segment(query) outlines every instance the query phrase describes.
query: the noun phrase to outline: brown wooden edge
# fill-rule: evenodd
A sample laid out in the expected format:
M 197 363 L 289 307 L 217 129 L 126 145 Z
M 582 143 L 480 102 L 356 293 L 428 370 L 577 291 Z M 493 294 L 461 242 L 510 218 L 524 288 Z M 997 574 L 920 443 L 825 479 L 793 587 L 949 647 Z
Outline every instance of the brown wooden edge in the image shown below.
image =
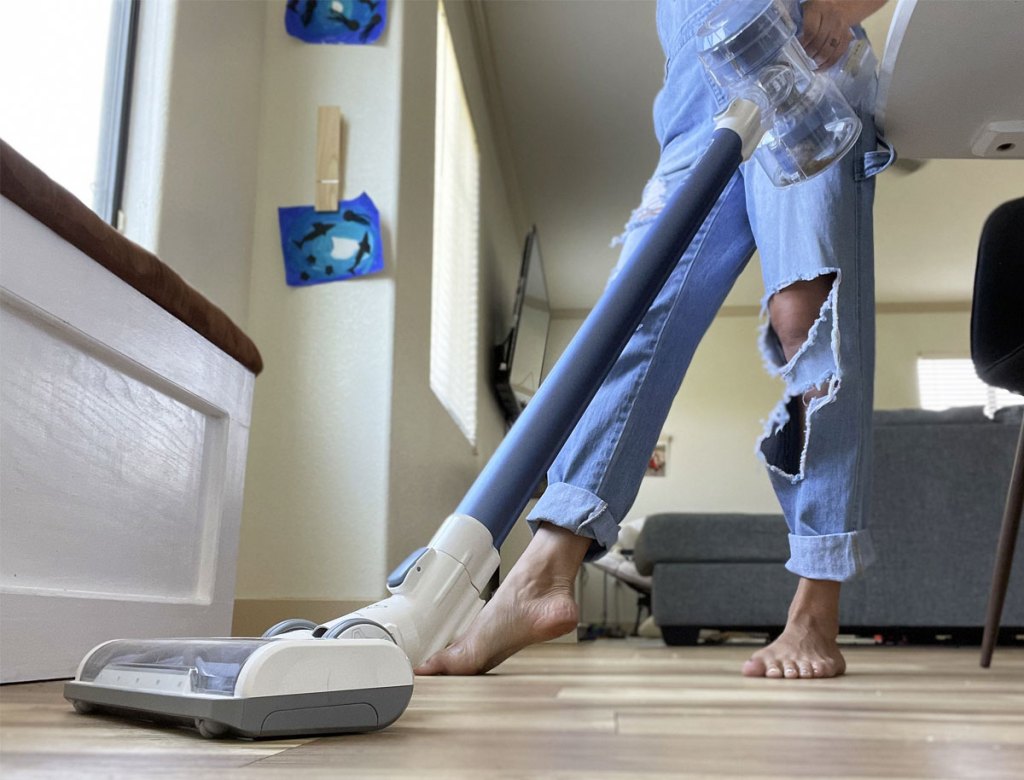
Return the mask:
M 73 245 L 215 345 L 255 374 L 259 374 L 264 366 L 256 345 L 226 314 L 191 287 L 176 273 L 150 252 L 126 238 L 68 191 L 50 178 L 0 138 L 0 193 Z

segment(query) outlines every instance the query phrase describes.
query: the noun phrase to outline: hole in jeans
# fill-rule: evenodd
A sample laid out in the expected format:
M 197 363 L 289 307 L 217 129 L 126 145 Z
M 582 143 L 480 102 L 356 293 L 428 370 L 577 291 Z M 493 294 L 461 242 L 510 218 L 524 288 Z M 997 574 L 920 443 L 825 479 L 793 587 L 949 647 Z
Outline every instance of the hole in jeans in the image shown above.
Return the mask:
M 841 367 L 839 361 L 839 331 L 837 311 L 837 301 L 841 275 L 838 269 L 826 268 L 813 275 L 794 279 L 779 285 L 766 295 L 762 304 L 761 351 L 767 370 L 785 381 L 785 393 L 765 424 L 764 431 L 757 444 L 757 452 L 770 471 L 795 483 L 804 478 L 807 454 L 814 416 L 817 410 L 834 400 L 841 384 Z M 791 331 L 785 335 L 788 351 L 772 326 L 769 311 L 773 297 L 800 282 L 829 281 L 815 318 L 800 344 Z M 795 329 L 803 332 L 803 325 Z

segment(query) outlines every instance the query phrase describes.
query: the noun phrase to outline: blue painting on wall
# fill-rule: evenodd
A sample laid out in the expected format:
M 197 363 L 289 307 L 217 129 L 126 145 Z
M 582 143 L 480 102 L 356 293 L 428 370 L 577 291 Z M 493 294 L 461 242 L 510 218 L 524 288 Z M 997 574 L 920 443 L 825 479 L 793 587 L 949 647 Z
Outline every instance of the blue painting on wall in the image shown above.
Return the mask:
M 289 34 L 309 43 L 340 44 L 369 44 L 375 42 L 383 32 L 387 14 L 387 0 L 288 0 L 285 13 L 286 30 Z
M 286 207 L 279 208 L 279 222 L 287 285 L 304 286 L 348 279 L 382 271 L 384 266 L 380 235 L 379 212 L 369 196 L 364 193 L 354 200 L 340 201 L 337 212 L 316 212 L 312 206 Z

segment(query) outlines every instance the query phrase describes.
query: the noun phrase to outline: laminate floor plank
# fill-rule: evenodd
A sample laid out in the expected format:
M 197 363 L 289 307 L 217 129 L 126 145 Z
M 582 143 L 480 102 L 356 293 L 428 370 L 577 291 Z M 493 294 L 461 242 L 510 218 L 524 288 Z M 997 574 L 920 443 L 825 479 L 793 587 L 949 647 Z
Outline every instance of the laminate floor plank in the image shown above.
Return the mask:
M 781 778 L 967 778 L 981 780 L 1024 777 L 1024 648 L 998 648 L 992 669 L 978 668 L 978 650 L 937 647 L 844 647 L 850 673 L 833 680 L 786 681 L 742 678 L 738 670 L 753 648 L 735 646 L 672 648 L 651 640 L 605 640 L 577 645 L 553 644 L 526 649 L 487 676 L 471 678 L 418 678 L 409 710 L 390 728 L 373 734 L 268 741 L 206 740 L 190 731 L 75 713 L 62 698 L 60 681 L 0 687 L 0 773 L 6 778 L 271 778 L 385 778 L 397 780 L 520 780 L 624 780 L 628 778 L 730 778 L 754 780 Z

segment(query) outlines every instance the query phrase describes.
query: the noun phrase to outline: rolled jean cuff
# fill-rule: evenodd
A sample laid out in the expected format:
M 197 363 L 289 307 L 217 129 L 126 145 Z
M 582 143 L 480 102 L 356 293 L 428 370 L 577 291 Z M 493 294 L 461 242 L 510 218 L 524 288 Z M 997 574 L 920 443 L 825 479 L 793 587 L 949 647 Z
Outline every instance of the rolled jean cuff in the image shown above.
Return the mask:
M 600 555 L 616 543 L 618 536 L 618 521 L 610 511 L 607 503 L 589 491 L 567 483 L 550 484 L 526 519 L 531 529 L 535 533 L 540 522 L 545 522 L 568 530 L 579 536 L 587 537 L 595 541 L 587 555 L 588 560 Z
M 791 556 L 785 567 L 790 571 L 804 578 L 839 581 L 846 581 L 856 578 L 875 561 L 875 552 L 870 535 L 866 530 L 846 533 L 815 536 L 801 536 L 789 534 Z

